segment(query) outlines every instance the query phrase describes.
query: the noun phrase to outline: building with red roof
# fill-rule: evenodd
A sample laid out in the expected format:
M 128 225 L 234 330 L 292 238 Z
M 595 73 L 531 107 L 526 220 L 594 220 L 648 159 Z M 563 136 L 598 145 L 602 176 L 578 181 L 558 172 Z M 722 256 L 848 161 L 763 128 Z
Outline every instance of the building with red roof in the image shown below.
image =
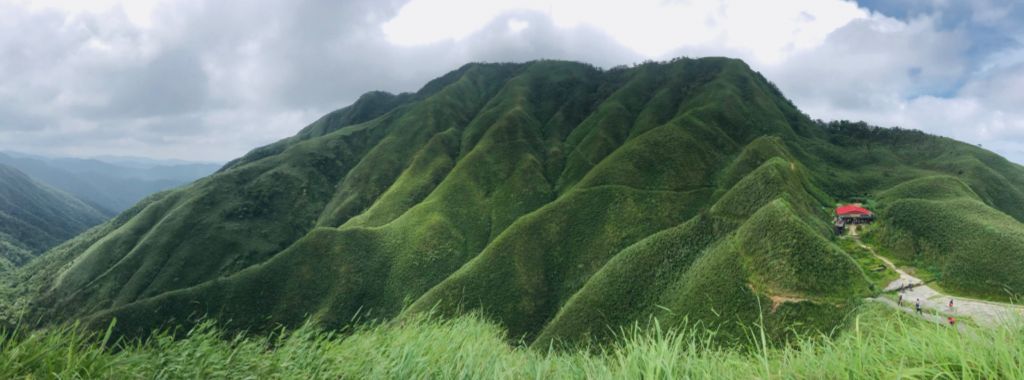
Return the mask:
M 868 223 L 874 221 L 874 214 L 869 210 L 857 204 L 849 204 L 845 205 L 841 205 L 835 209 L 836 218 L 844 223 Z

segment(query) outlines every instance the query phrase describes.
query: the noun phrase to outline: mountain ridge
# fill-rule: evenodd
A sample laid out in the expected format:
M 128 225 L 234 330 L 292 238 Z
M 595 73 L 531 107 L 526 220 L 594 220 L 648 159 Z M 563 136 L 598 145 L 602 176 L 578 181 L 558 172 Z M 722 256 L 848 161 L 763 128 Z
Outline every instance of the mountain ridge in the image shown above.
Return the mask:
M 137 158 L 122 158 L 119 164 L 116 158 L 98 159 L 60 158 L 45 157 L 6 152 L 0 152 L 0 163 L 13 167 L 44 184 L 70 194 L 111 216 L 127 209 L 149 194 L 183 185 L 195 179 L 214 172 L 218 166 L 204 163 L 193 163 L 161 165 L 159 161 L 147 161 Z
M 828 211 L 836 200 L 876 193 L 925 176 L 953 175 L 980 197 L 982 212 L 1006 213 L 1000 221 L 1008 231 L 1023 231 L 1024 168 L 975 147 L 913 131 L 872 128 L 861 123 L 818 123 L 803 114 L 767 80 L 739 60 L 704 57 L 604 71 L 579 62 L 541 61 L 519 64 L 469 64 L 430 83 L 414 95 L 373 93 L 312 123 L 295 136 L 254 150 L 186 188 L 155 195 L 118 219 L 98 228 L 105 236 L 69 242 L 35 285 L 31 313 L 61 321 L 82 318 L 99 327 L 116 316 L 120 333 L 142 334 L 164 323 L 187 324 L 199 315 L 217 318 L 239 328 L 263 330 L 316 318 L 328 326 L 341 326 L 356 319 L 388 319 L 421 312 L 457 315 L 476 309 L 536 345 L 555 340 L 600 339 L 613 329 L 653 315 L 668 324 L 695 320 L 723 326 L 723 336 L 740 337 L 738 324 L 764 318 L 773 334 L 783 334 L 796 324 L 828 332 L 872 286 L 850 255 L 831 241 Z M 917 237 L 921 232 L 894 225 L 885 242 Z M 777 295 L 806 300 L 764 309 Z M 964 290 L 992 294 L 991 288 L 965 283 Z M 1005 271 L 997 281 L 1015 285 L 1015 275 Z M 902 252 L 913 261 L 915 247 L 903 243 Z M 1011 254 L 1017 243 L 1008 242 L 997 251 Z
M 24 264 L 37 255 L 91 227 L 104 221 L 106 217 L 103 212 L 65 193 L 34 181 L 30 177 L 14 168 L 0 164 L 0 267 L 10 269 Z

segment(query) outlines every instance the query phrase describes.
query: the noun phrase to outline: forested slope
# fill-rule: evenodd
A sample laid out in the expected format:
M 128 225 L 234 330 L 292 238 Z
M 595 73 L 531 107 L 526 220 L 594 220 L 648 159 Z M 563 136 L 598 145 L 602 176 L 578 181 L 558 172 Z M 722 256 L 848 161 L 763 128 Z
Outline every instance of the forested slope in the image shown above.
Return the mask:
M 4 165 L 0 165 L 0 271 L 24 264 L 33 257 L 61 242 L 75 236 L 91 226 L 101 223 L 105 219 L 105 215 L 96 209 L 69 195 L 36 182 L 18 170 Z

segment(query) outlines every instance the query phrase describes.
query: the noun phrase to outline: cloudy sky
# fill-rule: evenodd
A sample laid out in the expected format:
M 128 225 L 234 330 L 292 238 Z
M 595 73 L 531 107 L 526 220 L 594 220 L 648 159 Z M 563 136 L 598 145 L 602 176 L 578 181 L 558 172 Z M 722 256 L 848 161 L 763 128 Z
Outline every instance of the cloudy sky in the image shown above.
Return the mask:
M 239 0 L 123 0 L 0 0 L 0 150 L 67 156 L 127 155 L 161 158 L 223 161 L 293 133 L 322 114 L 346 105 L 369 90 L 414 91 L 429 80 L 470 61 L 522 61 L 543 58 L 579 60 L 605 67 L 683 56 L 725 55 L 742 58 L 773 81 L 805 112 L 816 118 L 864 120 L 878 125 L 914 128 L 978 144 L 1024 164 L 1024 7 L 1013 0 L 721 0 L 634 0 L 622 2 L 573 0 Z

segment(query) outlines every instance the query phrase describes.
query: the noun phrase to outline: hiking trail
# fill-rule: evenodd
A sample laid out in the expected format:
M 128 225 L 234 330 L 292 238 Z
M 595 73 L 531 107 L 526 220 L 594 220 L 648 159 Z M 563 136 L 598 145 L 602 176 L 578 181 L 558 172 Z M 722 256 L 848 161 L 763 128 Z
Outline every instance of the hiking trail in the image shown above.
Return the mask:
M 885 292 L 894 291 L 905 285 L 914 284 L 914 287 L 902 291 L 904 306 L 900 307 L 896 301 L 880 295 L 870 299 L 921 317 L 926 320 L 938 323 L 947 324 L 946 316 L 952 316 L 958 320 L 965 318 L 969 318 L 979 326 L 989 327 L 997 325 L 1010 318 L 1024 316 L 1024 307 L 1017 305 L 948 295 L 944 294 L 929 286 L 922 280 L 900 269 L 888 259 L 880 255 L 871 247 L 863 243 L 857 232 L 857 226 L 853 225 L 850 229 L 850 236 L 858 246 L 868 250 L 873 255 L 885 263 L 887 267 L 899 274 L 899 278 L 891 282 L 883 291 Z M 926 311 L 923 315 L 915 313 L 914 304 L 919 299 L 922 307 Z M 947 303 L 952 299 L 955 304 L 951 311 Z

